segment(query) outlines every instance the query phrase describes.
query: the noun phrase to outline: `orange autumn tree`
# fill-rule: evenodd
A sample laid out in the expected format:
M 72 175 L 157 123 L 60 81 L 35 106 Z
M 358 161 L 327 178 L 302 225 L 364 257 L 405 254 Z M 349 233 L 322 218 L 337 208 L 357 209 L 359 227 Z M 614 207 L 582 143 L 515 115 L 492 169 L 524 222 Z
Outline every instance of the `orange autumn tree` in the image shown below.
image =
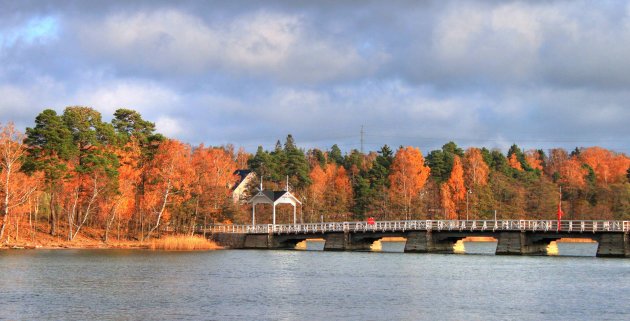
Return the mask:
M 318 164 L 314 164 L 309 174 L 312 183 L 308 186 L 306 196 L 306 204 L 312 220 L 315 218 L 315 212 L 319 213 L 325 211 L 324 206 L 324 196 L 327 186 L 328 182 L 328 178 L 325 171 Z
M 5 235 L 8 239 L 10 237 L 17 241 L 19 237 L 20 223 L 21 222 L 28 218 L 31 233 L 33 230 L 33 216 L 35 208 L 40 205 L 41 197 L 41 193 L 38 189 L 42 186 L 43 178 L 43 172 L 35 172 L 29 175 L 27 175 L 21 172 L 16 172 L 12 179 L 11 178 L 13 187 L 11 188 L 13 196 L 20 195 L 19 202 L 10 201 L 11 205 L 9 216 L 7 218 L 7 228 L 11 222 L 15 222 L 15 227 L 13 230 L 9 229 L 5 230 Z
M 530 150 L 526 152 L 525 153 L 525 158 L 528 165 L 533 169 L 542 171 L 543 169 L 543 161 L 542 156 L 540 151 L 536 150 Z
M 117 221 L 119 229 L 121 224 L 127 225 L 133 216 L 136 206 L 136 200 L 137 188 L 141 181 L 141 172 L 138 165 L 141 158 L 141 150 L 137 140 L 133 136 L 122 148 L 115 149 L 113 153 L 117 155 L 120 166 L 118 169 L 117 186 L 117 193 L 111 195 L 102 201 L 100 205 L 102 213 L 105 217 L 105 230 L 104 241 L 108 242 L 109 232 L 115 220 Z
M 424 164 L 424 158 L 420 149 L 409 146 L 404 148 L 400 148 L 397 152 L 391 165 L 389 178 L 391 186 L 389 192 L 393 204 L 403 209 L 405 219 L 410 219 L 411 205 L 413 200 L 417 197 L 424 186 L 430 173 L 430 168 Z
M 156 152 L 154 157 L 149 164 L 148 171 L 149 183 L 145 187 L 144 202 L 143 206 L 148 214 L 152 226 L 147 233 L 146 238 L 150 237 L 152 233 L 160 227 L 163 221 L 168 221 L 169 217 L 167 206 L 170 202 L 182 202 L 189 194 L 188 187 L 192 176 L 190 164 L 190 147 L 176 140 L 166 140 L 161 143 Z
M 488 185 L 490 169 L 488 165 L 484 160 L 480 149 L 476 148 L 468 148 L 465 153 L 464 158 L 464 171 L 465 185 L 469 187 L 471 194 L 470 196 L 475 196 L 472 198 L 473 206 L 476 204 L 478 199 L 476 190 L 478 187 L 482 187 Z
M 247 168 L 247 163 L 249 159 L 251 156 L 251 154 L 247 153 L 243 147 L 240 147 L 236 155 L 236 164 L 238 169 L 243 169 Z
M 312 220 L 316 211 L 319 213 L 327 213 L 334 219 L 346 218 L 352 204 L 352 197 L 353 193 L 350 179 L 347 172 L 344 167 L 333 163 L 328 163 L 323 170 L 318 163 L 314 165 L 309 174 L 311 180 L 311 184 L 307 190 L 308 209 Z
M 21 160 L 25 154 L 26 148 L 24 144 L 24 135 L 16 130 L 13 123 L 9 123 L 4 126 L 0 126 L 0 195 L 2 199 L 0 218 L 1 223 L 0 228 L 0 241 L 2 238 L 9 218 L 10 210 L 25 203 L 30 195 L 36 190 L 38 181 L 30 179 L 23 173 L 19 171 L 22 165 Z
M 521 164 L 515 152 L 508 158 L 508 165 L 513 168 L 519 171 L 523 171 L 522 165 Z
M 327 164 L 326 172 L 328 179 L 328 183 L 329 189 L 326 190 L 329 192 L 325 194 L 327 206 L 330 210 L 338 216 L 342 216 L 347 220 L 347 215 L 350 211 L 350 207 L 352 203 L 352 197 L 353 193 L 350 179 L 344 167 L 333 164 Z
M 595 173 L 597 185 L 604 186 L 613 183 L 618 183 L 626 181 L 626 176 L 628 168 L 630 165 L 630 159 L 626 156 L 622 154 L 618 154 L 600 147 L 591 147 L 580 150 L 579 160 L 592 168 Z
M 441 186 L 442 204 L 445 210 L 447 219 L 458 219 L 461 211 L 461 205 L 466 196 L 466 189 L 464 183 L 464 175 L 460 157 L 456 155 L 454 159 L 453 166 L 449 179 Z
M 233 175 L 237 168 L 237 164 L 232 158 L 230 152 L 222 148 L 206 147 L 202 144 L 193 150 L 192 159 L 192 168 L 193 174 L 192 189 L 194 204 L 193 216 L 190 221 L 190 224 L 194 224 L 196 219 L 202 215 L 205 221 L 209 216 L 215 219 L 219 219 L 218 215 L 222 206 L 229 195 L 230 189 L 236 182 L 239 176 Z
M 569 160 L 569 154 L 564 149 L 558 148 L 554 148 L 549 150 L 549 155 L 546 161 L 545 168 L 545 173 L 549 176 L 553 178 L 555 177 L 559 177 L 560 173 L 560 169 L 565 161 Z
M 477 148 L 468 148 L 465 153 L 464 158 L 464 163 L 465 179 L 469 186 L 476 186 L 474 185 L 485 186 L 488 181 L 488 175 L 490 171 L 488 166 L 484 160 L 482 156 L 481 151 Z
M 574 157 L 570 158 L 570 159 L 563 161 L 559 168 L 560 183 L 565 186 L 579 188 L 583 188 L 586 183 L 584 177 L 588 174 L 588 170 L 582 166 L 578 160 Z
M 72 175 L 62 182 L 64 193 L 58 197 L 63 204 L 62 208 L 66 211 L 68 227 L 68 240 L 73 240 L 88 221 L 91 221 L 93 216 L 98 213 L 100 204 L 105 200 L 115 194 L 118 163 L 115 155 L 109 153 L 108 148 L 98 147 L 92 147 L 92 154 L 87 156 L 81 161 L 77 159 L 69 162 L 68 168 L 71 169 Z

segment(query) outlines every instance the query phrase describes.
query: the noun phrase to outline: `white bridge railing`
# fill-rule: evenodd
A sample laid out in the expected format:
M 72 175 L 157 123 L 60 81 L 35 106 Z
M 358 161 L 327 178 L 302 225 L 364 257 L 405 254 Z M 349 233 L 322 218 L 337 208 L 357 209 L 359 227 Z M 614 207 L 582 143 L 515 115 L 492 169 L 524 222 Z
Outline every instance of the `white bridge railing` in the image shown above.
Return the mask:
M 406 221 L 377 221 L 372 224 L 364 221 L 358 222 L 340 222 L 318 223 L 288 224 L 228 225 L 216 225 L 205 230 L 209 233 L 236 233 L 259 234 L 283 234 L 343 232 L 394 232 L 417 231 L 468 231 L 472 232 L 495 231 L 509 231 L 556 232 L 560 231 L 580 233 L 587 232 L 630 232 L 630 221 L 586 221 L 562 220 L 559 225 L 557 220 L 424 220 L 408 220 Z M 203 232 L 203 228 L 198 228 L 197 232 Z

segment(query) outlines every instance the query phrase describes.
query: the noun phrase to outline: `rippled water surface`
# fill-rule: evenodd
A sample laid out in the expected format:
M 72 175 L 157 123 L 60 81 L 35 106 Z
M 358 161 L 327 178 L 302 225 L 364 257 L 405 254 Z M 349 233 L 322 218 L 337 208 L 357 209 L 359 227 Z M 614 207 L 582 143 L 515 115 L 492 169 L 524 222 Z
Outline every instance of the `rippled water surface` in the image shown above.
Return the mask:
M 141 319 L 242 320 L 507 320 L 592 320 L 597 319 L 630 320 L 630 260 L 583 257 L 529 257 L 351 252 L 271 251 L 160 252 L 134 250 L 38 250 L 34 251 L 0 251 L 0 319 L 39 320 Z

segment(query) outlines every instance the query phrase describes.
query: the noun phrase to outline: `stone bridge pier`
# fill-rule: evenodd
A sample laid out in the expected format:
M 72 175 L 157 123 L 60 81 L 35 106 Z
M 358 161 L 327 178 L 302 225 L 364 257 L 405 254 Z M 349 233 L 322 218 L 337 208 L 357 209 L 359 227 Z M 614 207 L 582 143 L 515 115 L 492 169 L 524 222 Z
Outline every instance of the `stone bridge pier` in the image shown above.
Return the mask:
M 496 237 L 496 235 L 490 232 L 450 231 L 421 231 L 419 232 L 410 232 L 406 233 L 407 240 L 404 251 L 410 253 L 440 253 L 449 254 L 454 253 L 454 244 L 467 237 Z
M 616 232 L 584 233 L 552 232 L 499 232 L 498 243 L 496 253 L 498 255 L 547 255 L 547 248 L 551 242 L 564 238 L 579 238 L 592 240 L 597 242 L 598 246 L 596 256 L 601 257 L 630 257 L 630 241 L 628 234 Z

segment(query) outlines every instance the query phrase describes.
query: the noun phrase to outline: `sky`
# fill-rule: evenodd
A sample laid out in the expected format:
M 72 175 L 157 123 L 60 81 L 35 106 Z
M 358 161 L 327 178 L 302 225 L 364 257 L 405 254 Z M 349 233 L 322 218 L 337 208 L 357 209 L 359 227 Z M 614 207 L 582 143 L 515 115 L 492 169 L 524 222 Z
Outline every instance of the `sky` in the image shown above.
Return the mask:
M 427 153 L 451 140 L 463 147 L 474 146 L 505 149 L 515 143 L 525 149 L 562 147 L 567 149 L 597 145 L 630 154 L 630 1 L 441 1 L 238 1 L 10 1 L 0 0 L 0 122 L 14 121 L 19 128 L 34 127 L 34 117 L 48 107 L 61 113 L 66 106 L 90 106 L 101 112 L 108 122 L 117 108 L 137 109 L 145 119 L 155 122 L 159 132 L 192 144 L 221 145 L 229 143 L 254 151 L 258 145 L 271 150 L 277 140 L 292 134 L 300 147 L 328 149 L 336 142 L 344 151 L 361 148 L 361 127 L 365 152 L 389 146 L 412 145 Z

